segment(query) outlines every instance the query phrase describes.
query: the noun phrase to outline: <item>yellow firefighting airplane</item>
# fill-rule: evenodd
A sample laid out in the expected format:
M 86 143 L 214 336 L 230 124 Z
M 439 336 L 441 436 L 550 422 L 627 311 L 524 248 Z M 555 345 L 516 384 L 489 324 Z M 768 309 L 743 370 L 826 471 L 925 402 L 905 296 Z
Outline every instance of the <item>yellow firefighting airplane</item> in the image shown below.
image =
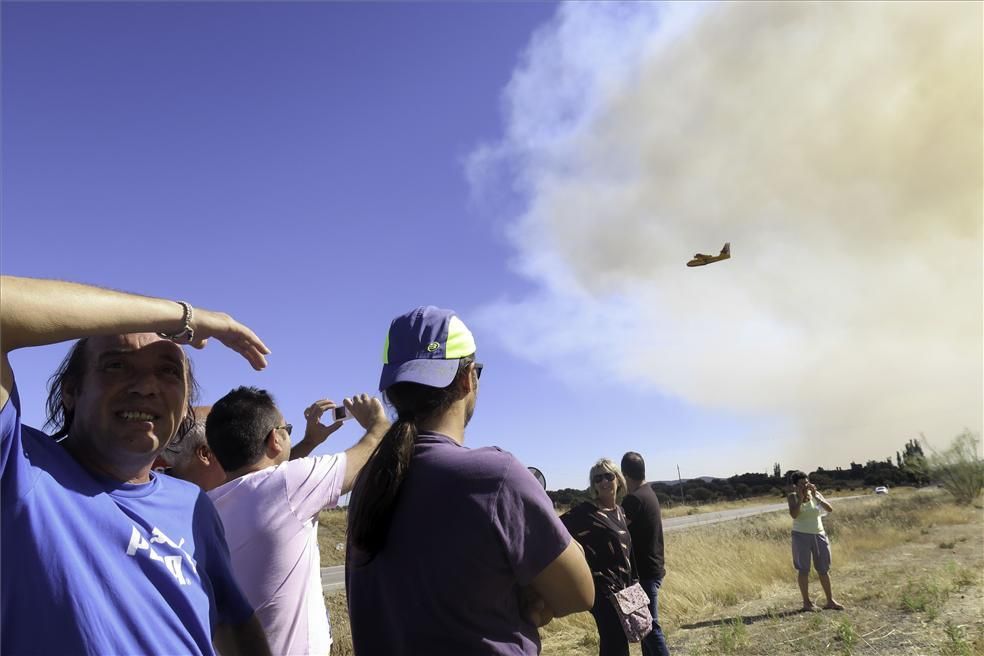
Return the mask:
M 700 253 L 695 254 L 694 258 L 687 263 L 687 267 L 692 267 L 703 266 L 712 263 L 728 259 L 730 259 L 730 242 L 724 244 L 724 245 L 718 256 L 713 256 Z

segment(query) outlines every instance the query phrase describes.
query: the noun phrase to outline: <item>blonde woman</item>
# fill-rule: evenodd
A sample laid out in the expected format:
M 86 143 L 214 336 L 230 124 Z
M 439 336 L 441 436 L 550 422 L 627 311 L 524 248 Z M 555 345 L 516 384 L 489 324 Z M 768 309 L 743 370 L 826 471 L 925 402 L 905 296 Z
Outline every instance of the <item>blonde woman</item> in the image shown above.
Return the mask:
M 623 510 L 618 504 L 627 492 L 626 482 L 621 472 L 610 459 L 601 459 L 590 470 L 589 477 L 591 501 L 582 503 L 563 515 L 561 519 L 573 537 L 582 545 L 595 585 L 595 601 L 590 611 L 596 622 L 599 635 L 599 656 L 629 656 L 628 642 L 610 596 L 637 581 L 637 576 L 632 558 L 632 545 Z

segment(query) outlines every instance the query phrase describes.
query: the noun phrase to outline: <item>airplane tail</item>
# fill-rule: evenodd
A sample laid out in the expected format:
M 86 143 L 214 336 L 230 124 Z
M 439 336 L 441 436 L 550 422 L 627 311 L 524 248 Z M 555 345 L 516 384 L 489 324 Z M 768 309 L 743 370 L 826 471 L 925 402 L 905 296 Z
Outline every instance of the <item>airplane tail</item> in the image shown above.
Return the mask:
M 726 242 L 728 243 L 725 243 L 721 251 L 721 255 L 726 255 L 730 256 L 731 251 L 730 242 Z

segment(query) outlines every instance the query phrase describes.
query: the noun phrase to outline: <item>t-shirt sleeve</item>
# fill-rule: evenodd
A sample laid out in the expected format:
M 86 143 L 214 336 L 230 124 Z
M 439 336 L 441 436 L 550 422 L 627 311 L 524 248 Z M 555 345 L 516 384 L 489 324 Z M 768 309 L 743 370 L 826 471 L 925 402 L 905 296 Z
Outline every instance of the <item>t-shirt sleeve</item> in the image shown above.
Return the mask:
M 520 585 L 527 585 L 563 552 L 571 541 L 571 536 L 558 517 L 548 496 L 530 472 L 514 458 L 507 454 L 508 461 L 494 506 L 493 525 L 505 549 L 508 560 Z
M 40 447 L 45 445 L 40 440 L 50 441 L 49 437 L 43 433 L 21 423 L 21 403 L 15 384 L 5 405 L 0 411 L 0 475 L 2 475 L 2 494 L 11 499 L 24 497 L 31 491 L 40 474 L 41 469 L 31 467 L 26 457 L 25 442 L 36 443 Z M 40 461 L 44 458 L 36 458 Z
M 338 454 L 309 457 L 288 461 L 286 472 L 286 484 L 289 507 L 297 519 L 303 522 L 308 521 L 324 509 L 336 506 L 341 492 L 348 456 L 343 452 Z
M 15 383 L 9 397 L 0 412 L 0 472 L 6 472 L 9 459 L 15 448 L 15 444 L 19 436 L 20 418 L 20 403 Z
M 196 533 L 196 541 L 201 539 L 204 543 L 199 549 L 204 550 L 206 575 L 211 586 L 215 606 L 214 610 L 216 623 L 237 625 L 246 621 L 255 612 L 239 586 L 232 572 L 231 559 L 221 520 L 210 499 L 202 491 L 196 505 L 196 523 L 199 523 L 199 529 Z
M 586 531 L 587 523 L 586 513 L 584 511 L 584 504 L 582 503 L 566 512 L 560 517 L 561 521 L 571 536 L 583 545 L 584 544 L 583 535 Z

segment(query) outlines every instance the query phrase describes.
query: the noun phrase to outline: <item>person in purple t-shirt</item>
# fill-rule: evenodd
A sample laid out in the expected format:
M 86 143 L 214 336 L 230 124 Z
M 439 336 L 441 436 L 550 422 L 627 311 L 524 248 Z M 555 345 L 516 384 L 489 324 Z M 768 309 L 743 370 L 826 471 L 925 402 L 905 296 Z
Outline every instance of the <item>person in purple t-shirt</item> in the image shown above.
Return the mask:
M 154 460 L 173 438 L 190 428 L 195 382 L 180 342 L 200 348 L 212 337 L 242 354 L 256 369 L 263 369 L 268 350 L 252 331 L 225 314 L 192 308 L 189 304 L 127 294 L 66 282 L 4 276 L 0 278 L 2 355 L 0 398 L 0 562 L 2 590 L 0 652 L 9 654 L 212 654 L 219 648 L 224 655 L 271 653 L 259 623 L 232 575 L 223 528 L 212 502 L 195 485 L 150 471 Z M 48 402 L 49 422 L 56 430 L 51 436 L 21 423 L 21 404 L 7 355 L 18 349 L 72 340 L 78 340 L 53 378 Z
M 560 522 L 547 495 L 531 473 L 510 454 L 497 448 L 470 449 L 463 446 L 466 426 L 475 409 L 482 365 L 475 361 L 475 343 L 471 334 L 454 312 L 427 305 L 400 316 L 391 323 L 386 343 L 380 389 L 398 416 L 355 482 L 349 512 L 346 584 L 353 644 L 357 654 L 413 655 L 536 654 L 541 650 L 537 628 L 555 617 L 590 609 L 594 598 L 594 585 L 581 548 Z

